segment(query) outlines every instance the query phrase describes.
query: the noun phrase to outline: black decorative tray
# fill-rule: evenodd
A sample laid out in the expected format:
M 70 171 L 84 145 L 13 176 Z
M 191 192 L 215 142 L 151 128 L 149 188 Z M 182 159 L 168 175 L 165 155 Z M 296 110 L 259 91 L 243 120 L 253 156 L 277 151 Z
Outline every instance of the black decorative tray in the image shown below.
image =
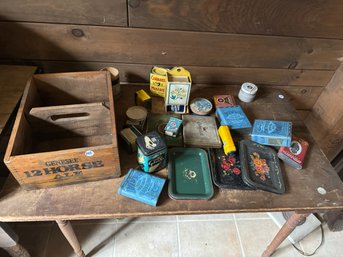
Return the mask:
M 209 149 L 209 156 L 211 167 L 213 183 L 220 188 L 237 189 L 249 190 L 254 189 L 249 186 L 243 181 L 242 176 L 239 155 L 237 151 L 229 154 L 225 155 L 222 148 L 216 149 Z
M 242 173 L 242 177 L 244 182 L 254 188 L 263 190 L 268 191 L 279 194 L 283 194 L 285 192 L 285 188 L 281 170 L 278 158 L 276 152 L 272 148 L 249 141 L 241 140 L 239 146 L 241 167 Z

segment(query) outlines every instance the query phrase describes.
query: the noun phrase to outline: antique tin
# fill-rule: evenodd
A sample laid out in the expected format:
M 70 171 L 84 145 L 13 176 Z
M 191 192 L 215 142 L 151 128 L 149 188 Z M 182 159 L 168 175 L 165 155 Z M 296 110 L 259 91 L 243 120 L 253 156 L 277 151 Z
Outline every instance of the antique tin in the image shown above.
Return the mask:
M 218 134 L 216 121 L 214 116 L 203 116 L 187 115 L 183 115 L 183 130 L 184 142 L 185 146 L 217 148 L 221 148 L 222 144 Z
M 151 97 L 142 89 L 135 92 L 135 104 L 138 106 L 142 106 L 149 110 L 151 110 L 152 102 Z
M 113 93 L 114 98 L 117 99 L 120 95 L 120 83 L 119 74 L 119 70 L 113 67 L 104 67 L 106 68 L 102 68 L 101 71 L 109 71 L 111 76 L 111 81 Z
M 131 125 L 130 126 L 120 131 L 120 136 L 123 140 L 129 153 L 132 153 L 137 151 L 137 147 L 136 142 L 137 137 L 142 135 L 141 133 L 135 126 Z
M 143 128 L 146 120 L 147 114 L 147 109 L 141 106 L 133 106 L 127 109 L 126 113 L 127 118 L 126 125 L 134 125 L 136 126 L 142 131 Z
M 231 95 L 216 95 L 212 98 L 214 98 L 214 104 L 216 108 L 220 108 L 224 107 L 233 106 L 235 105 L 235 101 L 233 96 Z
M 182 135 L 183 133 L 181 129 L 176 137 L 165 136 L 165 127 L 171 117 L 177 118 L 178 119 L 182 119 L 181 115 L 175 114 L 149 114 L 148 118 L 147 119 L 147 128 L 146 132 L 157 131 L 164 140 L 167 146 L 183 146 L 183 137 Z
M 219 148 L 217 149 L 209 149 L 209 156 L 211 167 L 212 173 L 212 177 L 214 184 L 220 188 L 241 189 L 245 190 L 249 190 L 253 189 L 243 181 L 242 176 L 240 161 L 238 151 L 230 153 L 227 155 L 222 151 L 224 150 Z
M 280 147 L 279 151 L 278 152 L 278 157 L 286 163 L 292 167 L 298 169 L 302 169 L 304 162 L 309 145 L 308 142 L 298 137 L 293 135 L 292 138 L 291 146 L 289 147 Z
M 239 92 L 238 97 L 241 101 L 248 103 L 252 102 L 254 99 L 256 95 L 258 88 L 255 84 L 247 82 L 243 83 Z
M 153 95 L 163 97 L 165 97 L 165 93 L 167 84 L 167 73 L 168 69 L 166 68 L 157 67 L 153 67 L 150 74 L 150 91 Z
M 241 107 L 242 106 L 235 105 L 237 106 L 233 106 L 218 108 L 216 111 L 216 115 L 219 120 L 221 125 L 224 126 L 229 126 L 231 130 L 235 130 L 238 132 L 243 134 L 248 133 L 251 131 L 251 124 Z
M 252 131 L 251 136 L 251 140 L 258 143 L 266 145 L 279 146 L 283 146 L 290 147 L 291 143 L 292 123 L 284 121 L 266 120 L 255 120 Z
M 209 200 L 214 194 L 211 178 L 208 156 L 205 150 L 198 148 L 172 148 L 169 152 L 168 175 L 169 180 L 168 193 L 171 198 L 177 200 L 184 200 L 188 199 L 197 200 Z
M 283 194 L 285 191 L 285 187 L 280 166 L 279 161 L 276 153 L 272 148 L 249 141 L 245 140 L 241 140 L 239 145 L 240 161 L 241 165 L 242 177 L 245 183 L 254 188 L 263 190 L 268 191 L 279 194 Z
M 176 137 L 178 135 L 180 128 L 182 124 L 182 120 L 172 117 L 171 116 L 165 128 L 164 127 L 165 133 L 165 134 L 169 136 Z
M 218 133 L 222 141 L 223 145 L 223 149 L 225 154 L 226 154 L 237 151 L 236 150 L 236 148 L 232 138 L 231 135 L 230 131 L 228 126 L 220 126 L 218 130 Z
M 175 67 L 167 72 L 167 87 L 165 95 L 165 111 L 172 111 L 173 109 L 177 109 L 177 113 L 186 113 L 186 108 L 188 104 L 191 86 L 191 77 L 189 71 L 188 71 L 182 67 Z M 182 106 L 182 108 L 178 108 L 177 106 Z
M 167 161 L 167 147 L 164 141 L 157 131 L 153 131 L 148 133 L 137 138 L 137 141 L 136 141 L 138 149 L 138 163 L 143 170 L 150 173 L 161 169 L 166 167 Z
M 197 115 L 207 115 L 211 112 L 213 107 L 211 102 L 208 100 L 204 98 L 196 98 L 191 101 L 190 108 L 193 113 Z

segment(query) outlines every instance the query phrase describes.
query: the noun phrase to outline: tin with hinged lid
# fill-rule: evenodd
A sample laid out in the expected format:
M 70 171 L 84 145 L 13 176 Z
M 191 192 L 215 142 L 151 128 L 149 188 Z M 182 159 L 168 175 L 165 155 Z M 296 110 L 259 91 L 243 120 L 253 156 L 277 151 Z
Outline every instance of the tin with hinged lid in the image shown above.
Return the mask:
M 158 132 L 154 131 L 148 133 L 137 138 L 137 141 L 136 141 L 138 149 L 138 155 L 137 153 L 138 163 L 143 171 L 151 173 L 162 169 L 166 167 L 167 161 L 167 147 L 163 139 Z

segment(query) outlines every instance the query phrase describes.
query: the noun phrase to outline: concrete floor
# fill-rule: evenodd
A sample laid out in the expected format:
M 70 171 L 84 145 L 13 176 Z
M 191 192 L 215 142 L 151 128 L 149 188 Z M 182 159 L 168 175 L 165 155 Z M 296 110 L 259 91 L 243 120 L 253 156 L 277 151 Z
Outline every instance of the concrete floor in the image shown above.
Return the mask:
M 232 257 L 259 257 L 267 245 L 278 231 L 277 227 L 266 213 L 257 214 L 232 214 L 150 217 L 133 219 L 76 221 L 72 222 L 73 226 L 87 257 Z M 14 230 L 20 237 L 20 243 L 26 247 L 33 257 L 74 257 L 72 250 L 55 224 L 51 222 L 39 222 L 35 223 L 14 223 L 10 224 Z M 325 225 L 325 242 L 316 255 L 316 257 L 343 257 L 343 232 L 330 232 Z M 299 247 L 310 253 L 319 244 L 321 236 L 320 229 L 317 229 L 300 243 Z M 272 257 L 298 257 L 303 256 L 294 249 L 287 239 Z M 0 256 L 6 256 L 5 252 L 0 252 Z

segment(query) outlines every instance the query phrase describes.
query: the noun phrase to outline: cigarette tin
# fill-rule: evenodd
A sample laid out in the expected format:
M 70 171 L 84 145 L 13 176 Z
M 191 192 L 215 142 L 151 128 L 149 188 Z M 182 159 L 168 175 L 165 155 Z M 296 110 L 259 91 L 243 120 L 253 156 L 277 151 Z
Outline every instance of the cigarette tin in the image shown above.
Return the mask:
M 302 169 L 306 155 L 309 146 L 308 142 L 298 137 L 293 135 L 292 138 L 291 146 L 289 147 L 280 147 L 278 154 L 278 157 L 286 163 L 292 167 L 298 169 Z
M 214 104 L 216 108 L 226 107 L 230 106 L 234 106 L 235 105 L 235 101 L 233 96 L 231 95 L 216 95 L 212 98 L 214 98 Z
M 208 115 L 212 110 L 212 103 L 208 100 L 204 98 L 196 98 L 191 101 L 190 108 L 193 113 L 197 115 Z
M 160 195 L 166 180 L 166 179 L 155 176 L 138 170 L 130 169 L 125 177 L 123 181 L 118 189 L 117 193 L 126 197 L 148 204 L 154 206 L 156 206 Z
M 218 133 L 221 139 L 222 140 L 224 153 L 227 154 L 231 152 L 235 152 L 236 150 L 236 148 L 232 138 L 231 135 L 230 131 L 228 126 L 220 126 L 218 130 Z
M 283 146 L 290 147 L 291 143 L 292 123 L 284 121 L 264 120 L 255 120 L 253 127 L 251 136 L 251 140 L 258 143 L 266 145 L 279 146 Z
M 216 115 L 218 118 L 222 126 L 229 126 L 231 130 L 244 129 L 249 129 L 251 128 L 251 124 L 241 107 L 242 106 L 235 105 L 237 106 L 230 106 L 216 109 Z
M 169 136 L 176 137 L 178 135 L 180 128 L 182 124 L 182 120 L 178 119 L 174 117 L 170 117 L 170 118 L 164 129 L 165 130 L 165 134 Z
M 218 134 L 216 121 L 214 116 L 205 116 L 187 115 L 183 115 L 183 132 L 184 142 L 185 146 L 198 147 L 221 148 L 222 144 Z
M 167 161 L 167 147 L 164 141 L 157 131 L 153 131 L 148 133 L 137 138 L 137 141 L 136 141 L 138 149 L 137 158 L 138 156 L 138 163 L 143 171 L 151 173 L 157 171 L 166 167 Z

